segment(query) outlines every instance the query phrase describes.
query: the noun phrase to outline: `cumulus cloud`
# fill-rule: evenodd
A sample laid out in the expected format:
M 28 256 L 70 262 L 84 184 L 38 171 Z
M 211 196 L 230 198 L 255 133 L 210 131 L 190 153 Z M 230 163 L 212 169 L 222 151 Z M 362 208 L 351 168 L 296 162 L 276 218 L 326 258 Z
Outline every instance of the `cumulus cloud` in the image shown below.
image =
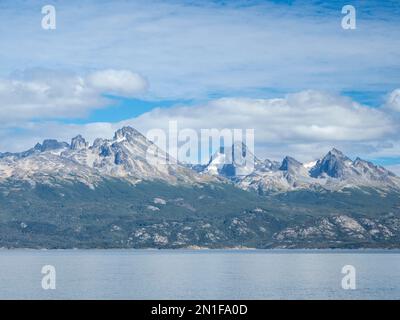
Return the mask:
M 176 120 L 182 125 L 193 129 L 208 128 L 254 128 L 260 140 L 267 142 L 278 142 L 327 141 L 366 141 L 374 139 L 380 139 L 395 132 L 395 126 L 391 119 L 382 111 L 361 105 L 350 99 L 314 91 L 304 91 L 299 93 L 288 95 L 284 98 L 272 99 L 224 98 L 212 101 L 206 105 L 192 106 L 182 106 L 166 109 L 157 109 L 144 114 L 135 119 L 127 121 L 145 129 L 151 127 L 164 127 L 169 120 Z
M 212 101 L 206 105 L 192 106 L 182 106 L 166 109 L 155 109 L 136 118 L 121 123 L 132 125 L 145 132 L 153 128 L 162 128 L 167 130 L 168 121 L 177 121 L 180 129 L 187 128 L 198 130 L 205 128 L 222 128 L 255 129 L 256 149 L 265 156 L 277 158 L 288 153 L 299 157 L 303 160 L 318 156 L 334 146 L 339 147 L 352 154 L 357 152 L 362 154 L 374 152 L 385 149 L 390 149 L 394 146 L 386 140 L 395 139 L 399 129 L 395 121 L 381 109 L 371 108 L 360 104 L 348 98 L 315 91 L 304 91 L 294 94 L 290 94 L 282 98 L 270 99 L 225 98 Z
M 397 89 L 393 91 L 389 94 L 386 104 L 386 107 L 394 111 L 400 112 L 400 89 Z
M 14 73 L 11 77 L 0 79 L 0 122 L 17 122 L 23 120 L 72 117 L 77 118 L 84 116 L 91 110 L 109 105 L 109 100 L 105 98 L 103 94 L 111 94 L 124 97 L 131 97 L 143 93 L 147 87 L 147 81 L 139 75 L 127 70 L 106 70 L 96 71 L 82 76 L 69 73 L 51 71 L 51 70 L 37 69 Z
M 88 75 L 87 79 L 88 85 L 102 92 L 123 96 L 127 97 L 134 96 L 143 92 L 147 89 L 147 83 L 145 79 L 141 76 L 130 71 L 126 70 L 117 70 L 110 69 L 94 72 Z
M 24 145 L 26 149 L 41 139 L 52 137 L 67 141 L 78 133 L 82 134 L 92 141 L 97 137 L 110 138 L 115 130 L 125 125 L 133 126 L 145 134 L 151 129 L 163 129 L 168 134 L 169 121 L 177 121 L 178 129 L 190 128 L 198 131 L 211 128 L 222 129 L 255 129 L 256 152 L 261 157 L 279 159 L 288 154 L 296 157 L 303 161 L 314 159 L 333 147 L 340 148 L 351 156 L 396 156 L 400 151 L 400 145 L 398 141 L 399 128 L 396 121 L 382 108 L 372 108 L 358 103 L 349 98 L 317 91 L 304 91 L 281 98 L 269 99 L 225 98 L 214 100 L 204 105 L 188 106 L 179 106 L 168 108 L 156 108 L 135 118 L 115 123 L 92 123 L 84 125 L 62 124 L 54 122 L 40 123 L 26 123 L 23 132 L 13 136 L 12 146 L 21 150 Z M 0 139 L 0 150 L 10 150 L 10 141 Z M 12 136 L 4 128 L 0 136 Z

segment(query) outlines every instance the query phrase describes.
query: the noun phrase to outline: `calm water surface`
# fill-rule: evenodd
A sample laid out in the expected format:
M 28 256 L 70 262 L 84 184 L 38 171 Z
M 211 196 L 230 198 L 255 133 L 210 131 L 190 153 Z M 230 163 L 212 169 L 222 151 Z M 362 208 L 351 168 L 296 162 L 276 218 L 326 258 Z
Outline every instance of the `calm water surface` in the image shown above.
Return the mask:
M 64 250 L 46 251 L 24 250 L 0 250 L 0 299 L 400 299 L 400 251 L 358 251 L 262 250 L 258 251 L 222 250 L 187 251 L 117 250 Z M 43 290 L 41 286 L 42 277 L 41 270 L 44 265 L 53 265 L 56 269 L 56 290 Z M 353 265 L 356 269 L 356 290 L 343 290 L 341 286 L 343 276 L 341 272 L 343 265 Z

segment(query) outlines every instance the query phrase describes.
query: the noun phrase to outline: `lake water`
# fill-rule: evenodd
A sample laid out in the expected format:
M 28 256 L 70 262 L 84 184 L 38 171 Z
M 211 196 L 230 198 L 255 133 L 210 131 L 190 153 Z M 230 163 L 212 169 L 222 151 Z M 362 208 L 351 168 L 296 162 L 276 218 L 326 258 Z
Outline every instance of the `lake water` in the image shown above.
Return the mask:
M 24 250 L 0 250 L 0 299 L 7 299 L 400 299 L 400 251 L 363 251 L 257 250 L 176 251 L 138 250 L 62 250 L 46 251 Z M 43 276 L 40 271 L 44 265 L 53 265 L 56 270 L 56 290 L 44 290 L 41 284 Z M 353 265 L 356 269 L 356 290 L 343 290 L 341 283 L 344 276 L 341 272 L 344 265 Z

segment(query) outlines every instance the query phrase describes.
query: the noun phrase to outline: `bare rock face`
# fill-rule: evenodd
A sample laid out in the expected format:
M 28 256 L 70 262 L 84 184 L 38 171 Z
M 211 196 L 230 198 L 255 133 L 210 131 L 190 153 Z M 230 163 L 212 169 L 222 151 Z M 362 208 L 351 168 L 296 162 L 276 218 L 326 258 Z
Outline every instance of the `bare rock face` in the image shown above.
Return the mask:
M 77 136 L 71 140 L 71 143 L 70 148 L 73 150 L 79 150 L 84 149 L 88 147 L 88 144 L 84 138 L 80 135 Z

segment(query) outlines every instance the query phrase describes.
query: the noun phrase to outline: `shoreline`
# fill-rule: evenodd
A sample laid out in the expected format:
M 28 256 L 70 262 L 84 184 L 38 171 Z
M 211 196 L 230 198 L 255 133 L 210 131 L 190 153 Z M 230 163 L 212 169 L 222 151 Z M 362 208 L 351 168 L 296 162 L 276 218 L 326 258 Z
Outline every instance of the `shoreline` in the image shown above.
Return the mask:
M 41 248 L 0 248 L 0 253 L 5 252 L 29 251 L 36 252 L 100 252 L 98 251 L 107 252 L 158 252 L 162 253 L 173 252 L 180 253 L 189 252 L 209 253 L 226 252 L 257 253 L 333 253 L 387 253 L 400 254 L 400 248 L 359 248 L 355 249 L 337 248 L 276 248 L 265 249 L 249 248 L 180 248 L 176 249 L 170 248 L 171 249 L 148 248 L 66 248 L 57 248 L 53 249 Z

